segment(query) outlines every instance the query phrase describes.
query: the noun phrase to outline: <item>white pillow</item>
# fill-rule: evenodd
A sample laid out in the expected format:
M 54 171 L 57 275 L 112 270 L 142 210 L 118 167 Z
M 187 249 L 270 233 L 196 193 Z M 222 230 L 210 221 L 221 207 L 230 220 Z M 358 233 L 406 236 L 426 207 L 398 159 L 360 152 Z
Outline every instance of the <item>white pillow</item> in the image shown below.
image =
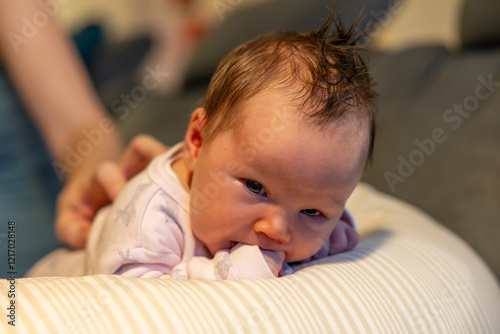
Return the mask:
M 15 327 L 8 325 L 9 317 L 2 319 L 0 327 L 24 333 L 256 333 L 500 333 L 500 291 L 497 281 L 485 264 L 468 245 L 416 208 L 383 194 L 364 184 L 360 184 L 350 199 L 347 206 L 355 218 L 362 240 L 355 250 L 317 261 L 290 276 L 268 280 L 214 281 L 134 279 L 110 275 L 102 275 L 72 278 L 28 278 L 15 281 L 15 299 L 9 297 L 10 283 L 6 280 L 1 281 L 0 301 L 5 313 L 11 299 L 15 301 Z

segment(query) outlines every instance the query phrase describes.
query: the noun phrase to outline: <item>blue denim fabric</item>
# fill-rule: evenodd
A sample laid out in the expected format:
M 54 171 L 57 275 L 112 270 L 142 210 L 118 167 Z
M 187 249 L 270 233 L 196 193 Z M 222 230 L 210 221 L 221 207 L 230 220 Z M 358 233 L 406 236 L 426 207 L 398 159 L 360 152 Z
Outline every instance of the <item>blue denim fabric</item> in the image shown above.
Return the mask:
M 21 103 L 5 72 L 0 69 L 0 277 L 9 277 L 8 258 L 8 221 L 15 221 L 15 270 L 19 278 L 28 270 L 31 265 L 44 255 L 58 246 L 54 233 L 53 223 L 54 217 L 55 200 L 61 185 L 51 165 L 52 161 L 39 134 Z

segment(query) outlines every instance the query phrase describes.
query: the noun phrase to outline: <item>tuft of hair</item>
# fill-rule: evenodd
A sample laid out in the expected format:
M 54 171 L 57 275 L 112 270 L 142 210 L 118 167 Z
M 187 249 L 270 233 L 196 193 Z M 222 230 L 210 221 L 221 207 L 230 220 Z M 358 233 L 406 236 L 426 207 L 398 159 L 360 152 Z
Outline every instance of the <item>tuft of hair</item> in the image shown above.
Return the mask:
M 375 134 L 375 100 L 376 94 L 373 89 L 373 82 L 361 57 L 365 47 L 356 45 L 365 32 L 356 36 L 357 24 L 353 24 L 348 28 L 344 27 L 335 10 L 331 10 L 322 27 L 318 30 L 302 33 L 290 31 L 277 31 L 264 34 L 234 49 L 220 63 L 209 85 L 204 104 L 208 116 L 205 131 L 205 141 L 209 143 L 217 134 L 229 130 L 238 130 L 243 118 L 237 108 L 262 91 L 280 90 L 293 92 L 291 100 L 297 101 L 308 110 L 307 114 L 319 127 L 344 117 L 358 117 L 364 124 L 368 124 L 370 145 L 368 154 L 371 159 Z

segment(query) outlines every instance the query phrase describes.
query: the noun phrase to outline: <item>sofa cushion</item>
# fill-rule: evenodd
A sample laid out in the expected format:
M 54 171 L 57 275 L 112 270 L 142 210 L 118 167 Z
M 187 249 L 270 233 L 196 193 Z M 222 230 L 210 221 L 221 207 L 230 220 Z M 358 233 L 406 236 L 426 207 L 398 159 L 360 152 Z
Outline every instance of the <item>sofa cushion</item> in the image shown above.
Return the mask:
M 380 94 L 377 136 L 373 163 L 367 171 L 364 179 L 380 189 L 417 205 L 457 233 L 476 248 L 500 277 L 500 262 L 498 244 L 500 208 L 497 203 L 500 196 L 500 180 L 497 175 L 500 168 L 500 157 L 498 153 L 500 114 L 497 109 L 500 104 L 500 48 L 484 50 L 468 50 L 458 53 L 450 52 L 441 47 L 420 47 L 396 53 L 381 53 L 374 55 L 372 70 Z
M 460 31 L 463 47 L 496 46 L 500 46 L 500 1 L 484 0 L 466 0 L 463 5 L 462 16 L 461 31 Z

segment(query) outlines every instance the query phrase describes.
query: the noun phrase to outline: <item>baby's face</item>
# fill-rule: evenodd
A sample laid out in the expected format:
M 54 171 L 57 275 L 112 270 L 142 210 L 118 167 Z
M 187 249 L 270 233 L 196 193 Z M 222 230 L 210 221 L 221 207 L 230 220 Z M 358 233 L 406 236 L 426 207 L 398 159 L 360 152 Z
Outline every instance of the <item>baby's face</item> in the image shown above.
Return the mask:
M 204 243 L 212 254 L 221 249 L 228 249 L 238 242 L 256 245 L 264 249 L 285 252 L 287 262 L 298 261 L 313 255 L 323 246 L 333 230 L 343 212 L 345 203 L 359 181 L 364 167 L 368 149 L 368 137 L 355 122 L 346 122 L 320 128 L 314 126 L 292 109 L 298 107 L 288 104 L 286 96 L 276 93 L 268 92 L 257 95 L 246 104 L 243 111 L 244 119 L 242 127 L 235 135 L 228 131 L 216 136 L 208 147 L 202 145 L 193 167 L 189 186 L 191 200 L 190 207 L 192 230 L 196 237 Z

